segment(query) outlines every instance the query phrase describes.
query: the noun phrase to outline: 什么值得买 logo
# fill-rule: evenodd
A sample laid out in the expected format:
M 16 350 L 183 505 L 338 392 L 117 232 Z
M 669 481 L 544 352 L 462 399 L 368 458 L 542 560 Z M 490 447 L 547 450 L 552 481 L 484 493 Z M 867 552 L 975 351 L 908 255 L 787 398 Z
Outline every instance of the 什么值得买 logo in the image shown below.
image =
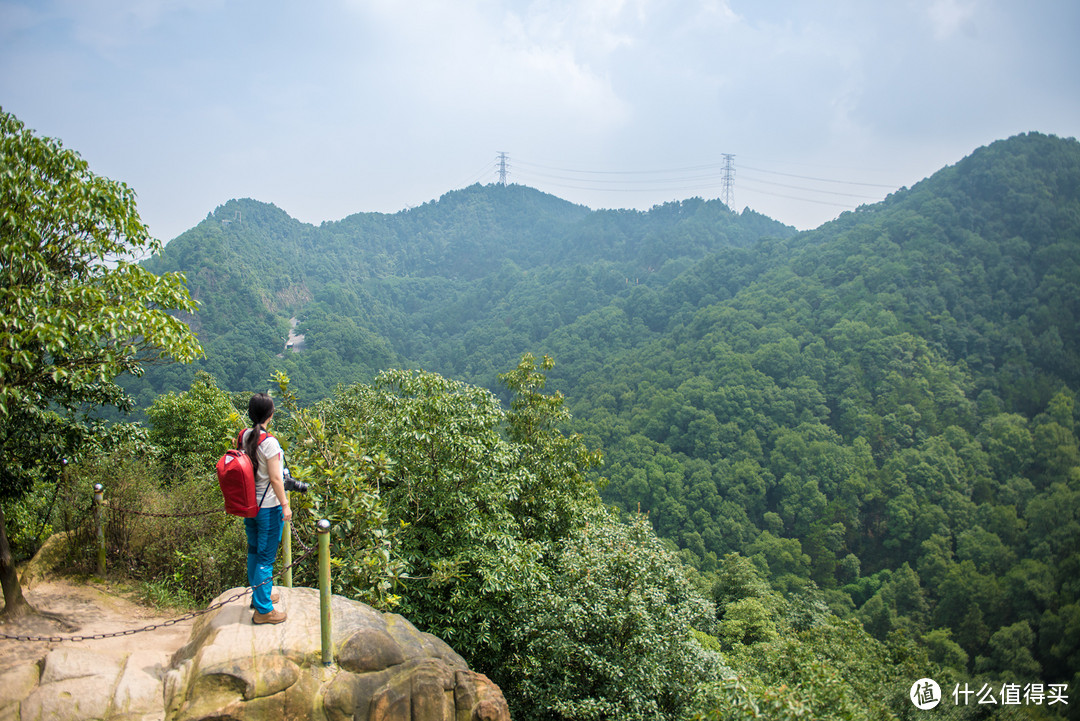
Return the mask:
M 941 700 L 941 691 L 939 686 L 933 679 L 927 678 L 921 678 L 912 685 L 909 695 L 912 702 L 915 706 L 921 710 L 928 710 L 937 706 Z

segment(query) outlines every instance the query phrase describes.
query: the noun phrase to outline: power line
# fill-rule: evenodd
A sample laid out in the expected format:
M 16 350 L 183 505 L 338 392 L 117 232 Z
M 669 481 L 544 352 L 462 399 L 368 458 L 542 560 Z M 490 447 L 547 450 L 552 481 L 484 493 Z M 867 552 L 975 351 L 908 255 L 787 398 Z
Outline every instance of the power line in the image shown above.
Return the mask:
M 693 180 L 700 180 L 723 179 L 723 173 L 712 173 L 697 175 L 688 175 L 669 178 L 625 179 L 620 178 L 604 179 L 583 178 L 532 171 L 526 174 L 530 177 L 548 178 L 596 185 L 613 184 L 625 185 L 630 184 L 647 184 L 651 185 L 667 183 L 683 183 Z M 519 166 L 524 164 L 518 162 Z
M 807 202 L 822 205 L 851 209 L 853 204 L 849 203 L 838 203 L 801 197 L 761 190 L 753 190 L 751 192 L 803 202 Z
M 601 187 L 552 182 L 544 182 L 545 187 L 554 187 L 611 193 L 636 193 L 659 192 L 673 192 L 707 190 L 719 188 L 717 183 L 709 183 L 694 185 L 674 185 L 663 187 Z
M 690 192 L 716 190 L 727 208 L 733 208 L 735 201 L 735 154 L 724 153 L 722 162 L 649 170 L 603 170 L 564 167 L 517 160 L 518 177 L 545 186 L 608 193 Z M 795 174 L 743 165 L 744 170 L 754 171 L 748 175 L 740 173 L 740 178 L 748 192 L 784 198 L 791 200 L 852 209 L 858 200 L 879 201 L 882 196 L 811 186 L 817 183 L 857 187 L 895 189 L 894 185 Z M 495 159 L 498 182 L 505 185 L 508 165 L 508 153 L 500 152 Z M 803 180 L 809 183 L 797 184 L 779 182 L 755 174 Z M 783 189 L 818 197 L 778 192 L 771 189 Z M 845 202 L 833 202 L 821 198 L 853 199 Z
M 677 168 L 646 170 L 596 170 L 565 168 L 527 162 L 518 160 L 517 165 L 571 173 L 584 174 L 615 175 L 668 174 L 713 169 L 723 169 L 724 163 L 718 163 L 693 166 L 686 166 Z
M 885 184 L 869 183 L 854 181 L 841 180 L 822 178 L 785 173 L 777 171 L 772 171 L 745 166 L 745 169 L 769 174 L 821 182 L 877 187 L 895 189 L 897 186 Z
M 483 168 L 469 175 L 465 180 L 458 183 L 452 187 L 457 188 L 466 187 L 478 182 L 489 175 L 496 166 L 493 163 L 489 162 L 484 164 Z
M 879 196 L 872 196 L 818 189 L 780 183 L 759 179 L 749 176 L 743 176 L 743 177 L 762 184 L 790 189 L 816 193 L 870 200 L 879 200 Z
M 717 170 L 722 177 L 728 166 L 728 156 L 734 159 L 734 154 L 723 154 L 724 162 L 663 169 L 643 170 L 600 170 L 569 168 L 541 164 L 518 160 L 515 165 L 528 168 L 535 168 L 580 175 L 667 175 L 708 170 Z M 740 166 L 744 169 L 769 174 L 820 182 L 896 189 L 896 185 L 846 180 L 794 174 L 747 166 Z
M 659 192 L 677 190 L 719 189 L 721 198 L 729 208 L 734 206 L 734 166 L 730 172 L 719 174 L 715 173 L 668 178 L 632 179 L 604 179 L 578 178 L 547 173 L 533 172 L 525 174 L 530 178 L 542 178 L 547 185 L 577 189 L 607 192 Z M 742 175 L 744 179 L 764 185 L 806 192 L 867 200 L 879 200 L 879 196 L 873 196 L 780 183 L 750 176 Z

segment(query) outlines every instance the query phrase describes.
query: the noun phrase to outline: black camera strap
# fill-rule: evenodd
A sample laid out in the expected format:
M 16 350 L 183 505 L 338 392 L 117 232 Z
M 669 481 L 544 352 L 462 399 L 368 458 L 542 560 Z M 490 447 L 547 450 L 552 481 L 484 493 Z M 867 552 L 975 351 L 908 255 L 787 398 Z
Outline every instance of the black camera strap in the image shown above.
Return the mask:
M 271 486 L 271 483 L 268 477 L 267 485 L 257 507 L 260 511 L 263 508 L 262 504 L 268 491 Z

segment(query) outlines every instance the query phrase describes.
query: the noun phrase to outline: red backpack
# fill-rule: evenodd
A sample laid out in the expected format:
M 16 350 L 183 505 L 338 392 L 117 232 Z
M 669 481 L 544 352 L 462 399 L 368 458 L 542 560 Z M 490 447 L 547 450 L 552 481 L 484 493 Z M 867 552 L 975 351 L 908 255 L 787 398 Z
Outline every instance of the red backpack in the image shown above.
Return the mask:
M 255 475 L 252 460 L 242 449 L 230 449 L 217 461 L 216 468 L 219 483 L 224 500 L 226 513 L 245 518 L 256 517 L 263 500 L 256 502 Z M 269 434 L 261 430 L 258 443 L 261 444 Z M 243 431 L 237 436 L 237 446 L 240 446 Z M 267 484 L 267 488 L 263 495 L 264 499 L 271 484 Z

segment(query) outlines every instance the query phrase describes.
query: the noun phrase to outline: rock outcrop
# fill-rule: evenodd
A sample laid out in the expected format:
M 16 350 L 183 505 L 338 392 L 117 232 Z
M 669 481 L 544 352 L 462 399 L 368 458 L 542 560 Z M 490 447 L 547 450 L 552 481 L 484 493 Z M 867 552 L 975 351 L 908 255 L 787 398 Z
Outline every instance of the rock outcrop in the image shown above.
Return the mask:
M 69 719 L 162 719 L 160 667 L 155 668 L 148 661 L 152 660 L 153 653 L 134 652 L 121 660 L 95 653 L 91 647 L 62 647 L 50 651 L 41 665 L 40 676 L 38 664 L 14 668 L 0 675 L 0 695 L 10 692 L 22 701 L 0 711 L 0 719 L 17 719 L 21 721 L 63 721 Z
M 280 625 L 253 625 L 247 602 L 229 604 L 197 620 L 189 643 L 177 652 L 163 682 L 166 718 L 178 721 L 301 719 L 384 721 L 509 721 L 509 712 L 501 691 L 483 675 L 470 671 L 465 661 L 440 639 L 420 631 L 401 616 L 381 613 L 364 604 L 337 596 L 332 597 L 332 639 L 335 663 L 327 667 L 322 664 L 318 591 L 305 588 L 281 589 L 281 606 L 287 610 L 290 618 Z
M 280 625 L 253 625 L 248 595 L 197 618 L 189 638 L 167 665 L 155 660 L 153 632 L 130 637 L 140 645 L 120 656 L 95 653 L 94 640 L 52 649 L 40 662 L 0 671 L 0 721 L 101 719 L 109 721 L 249 721 L 293 719 L 380 721 L 509 721 L 509 710 L 500 689 L 483 675 L 469 670 L 465 661 L 440 639 L 420 631 L 398 614 L 383 614 L 362 603 L 337 596 L 332 597 L 332 637 L 334 664 L 322 664 L 319 598 L 315 589 L 277 587 L 289 619 Z M 223 600 L 243 590 L 234 588 L 218 597 Z

